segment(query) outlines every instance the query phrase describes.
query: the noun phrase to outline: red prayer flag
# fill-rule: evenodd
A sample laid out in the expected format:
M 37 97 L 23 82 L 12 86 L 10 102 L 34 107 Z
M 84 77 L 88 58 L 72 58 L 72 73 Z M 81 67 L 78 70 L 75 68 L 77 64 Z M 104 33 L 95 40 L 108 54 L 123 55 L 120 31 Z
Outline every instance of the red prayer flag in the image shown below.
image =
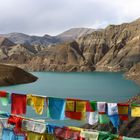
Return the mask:
M 0 91 L 0 97 L 7 97 L 7 92 L 5 91 Z
M 14 132 L 17 134 L 23 134 L 22 130 L 21 129 L 22 122 L 23 118 L 15 116 L 13 116 L 11 115 L 8 119 L 8 124 L 14 125 L 15 127 L 14 128 Z
M 89 101 L 87 101 L 86 104 L 86 111 L 89 112 L 93 112 L 93 110 Z
M 72 130 L 66 127 L 60 128 L 61 127 L 56 127 L 54 131 L 55 136 L 60 139 L 66 139 L 79 140 L 80 136 L 80 131 L 78 131 Z
M 74 112 L 66 111 L 65 114 L 65 116 L 71 119 L 77 120 L 81 120 L 83 116 L 81 112 Z
M 54 131 L 54 133 L 57 138 L 62 138 L 63 140 L 66 136 L 66 130 L 64 128 L 56 127 Z
M 21 115 L 26 113 L 26 95 L 20 94 L 18 94 L 12 93 L 11 98 L 11 113 L 13 114 L 17 114 Z
M 120 120 L 125 121 L 129 120 L 128 119 L 128 115 L 119 115 L 120 119 Z

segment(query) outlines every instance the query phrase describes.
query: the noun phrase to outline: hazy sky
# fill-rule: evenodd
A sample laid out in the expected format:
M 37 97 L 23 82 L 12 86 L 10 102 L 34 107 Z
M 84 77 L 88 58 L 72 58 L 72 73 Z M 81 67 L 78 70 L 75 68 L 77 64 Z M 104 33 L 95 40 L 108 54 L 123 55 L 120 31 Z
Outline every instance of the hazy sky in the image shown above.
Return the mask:
M 140 18 L 140 0 L 0 0 L 0 33 L 18 32 L 22 32 L 28 34 L 42 35 L 45 34 L 55 35 L 66 30 L 70 28 L 78 27 L 99 28 L 103 28 L 110 24 L 118 24 L 124 22 L 129 22 L 138 18 Z

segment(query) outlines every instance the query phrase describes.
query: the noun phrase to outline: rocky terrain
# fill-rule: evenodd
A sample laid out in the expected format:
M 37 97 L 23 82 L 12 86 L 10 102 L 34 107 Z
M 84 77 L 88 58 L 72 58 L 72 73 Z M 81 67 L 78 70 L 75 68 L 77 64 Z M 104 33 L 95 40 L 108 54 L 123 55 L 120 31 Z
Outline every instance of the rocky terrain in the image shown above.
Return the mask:
M 130 23 L 126 23 L 119 25 L 110 25 L 104 29 L 100 30 L 94 30 L 81 28 L 77 29 L 72 29 L 65 32 L 57 36 L 59 43 L 57 41 L 52 42 L 50 41 L 47 46 L 37 44 L 38 40 L 31 42 L 25 41 L 27 37 L 31 38 L 34 36 L 30 36 L 24 35 L 24 37 L 20 36 L 16 37 L 11 35 L 7 38 L 2 37 L 0 40 L 0 63 L 9 63 L 20 67 L 29 71 L 95 71 L 93 70 L 102 71 L 126 71 L 126 77 L 135 80 L 140 81 L 138 77 L 140 74 L 139 70 L 140 68 L 140 19 L 138 19 Z M 23 42 L 19 42 L 23 39 Z M 51 37 L 47 35 L 46 37 Z M 35 45 L 33 42 L 36 42 Z
M 133 66 L 128 72 L 127 71 L 125 75 L 126 77 L 127 78 L 133 80 L 138 84 L 140 85 L 140 62 L 139 62 Z
M 33 76 L 32 74 L 28 73 L 21 69 L 13 66 L 5 65 L 0 64 L 0 86 L 5 86 L 17 84 L 20 84 L 33 82 L 37 80 L 37 77 Z
M 51 65 L 55 65 L 55 64 L 59 67 L 58 70 L 62 67 L 65 67 L 71 66 L 77 67 L 74 71 L 82 71 L 84 66 L 85 67 L 87 68 L 84 70 L 93 70 L 93 67 L 100 71 L 116 71 L 125 70 L 127 71 L 132 67 L 139 62 L 140 58 L 139 53 L 140 43 L 139 45 L 140 35 L 140 20 L 137 20 L 131 23 L 127 23 L 120 25 L 111 25 L 106 28 L 106 29 L 98 31 L 94 31 L 94 32 L 90 34 L 80 38 L 73 42 L 69 42 L 57 45 L 54 45 L 52 50 L 52 47 L 48 48 L 45 50 L 43 50 L 43 54 L 45 61 L 49 66 L 47 66 L 46 70 L 50 68 Z M 69 63 L 71 58 L 73 60 L 75 57 L 75 61 L 72 62 L 74 63 Z M 47 58 L 50 59 L 50 58 L 53 59 L 50 64 L 50 60 L 47 63 Z M 66 61 L 64 63 L 60 62 L 60 66 L 59 65 L 58 61 L 64 61 L 62 60 Z M 39 53 L 38 57 L 37 55 L 37 61 L 39 58 L 41 53 Z M 49 57 L 48 55 L 48 51 L 53 53 L 49 53 Z M 66 52 L 61 50 L 67 50 Z M 59 59 L 59 53 L 61 57 Z M 65 71 L 65 68 L 61 69 Z M 64 54 L 65 52 L 65 55 L 61 55 Z M 56 69 L 53 70 L 57 70 L 57 67 Z M 69 70 L 73 70 L 73 67 L 72 69 Z
M 96 67 L 96 70 L 103 71 L 113 71 L 124 70 L 128 70 L 135 64 L 140 61 L 140 20 L 137 20 L 131 23 L 127 23 L 120 25 L 111 25 L 104 29 L 105 30 L 95 32 L 83 38 L 79 39 L 78 44 L 79 42 L 79 46 L 83 51 L 83 56 L 84 54 L 86 60 Z

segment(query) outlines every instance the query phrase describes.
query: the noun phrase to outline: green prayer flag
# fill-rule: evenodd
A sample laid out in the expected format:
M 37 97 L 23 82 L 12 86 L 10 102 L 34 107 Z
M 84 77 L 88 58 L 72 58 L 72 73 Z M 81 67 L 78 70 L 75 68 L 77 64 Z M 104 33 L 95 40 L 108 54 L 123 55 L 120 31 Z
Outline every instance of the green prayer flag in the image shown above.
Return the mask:
M 109 117 L 105 114 L 99 114 L 99 123 L 102 124 L 108 124 L 110 121 Z
M 98 140 L 111 140 L 118 139 L 119 140 L 119 136 L 115 134 L 111 134 L 110 132 L 105 132 L 101 131 L 103 132 L 99 132 L 99 135 Z
M 111 140 L 109 139 L 110 137 L 109 138 L 110 134 L 109 132 L 99 132 L 99 135 L 98 140 Z
M 119 140 L 119 135 L 115 134 L 111 134 L 110 136 L 113 140 L 117 140 L 118 139 Z
M 94 111 L 98 110 L 97 109 L 97 101 L 91 101 L 90 103 L 93 110 Z
M 2 104 L 2 106 L 7 106 L 9 102 L 9 99 L 4 97 L 1 97 L 0 100 Z

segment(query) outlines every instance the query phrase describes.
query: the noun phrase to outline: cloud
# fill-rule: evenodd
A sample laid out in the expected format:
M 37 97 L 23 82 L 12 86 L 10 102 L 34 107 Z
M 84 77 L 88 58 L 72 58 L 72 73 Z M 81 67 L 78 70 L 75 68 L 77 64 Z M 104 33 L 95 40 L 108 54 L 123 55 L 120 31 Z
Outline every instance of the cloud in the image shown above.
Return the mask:
M 64 0 L 12 0 L 1 0 L 0 7 L 0 33 L 17 32 L 21 32 L 29 34 L 35 34 L 39 35 L 48 34 L 56 34 L 73 27 L 80 27 L 99 28 L 103 28 L 110 24 L 119 24 L 123 22 L 129 22 L 136 19 L 140 17 L 140 0 L 76 0 L 74 1 Z

